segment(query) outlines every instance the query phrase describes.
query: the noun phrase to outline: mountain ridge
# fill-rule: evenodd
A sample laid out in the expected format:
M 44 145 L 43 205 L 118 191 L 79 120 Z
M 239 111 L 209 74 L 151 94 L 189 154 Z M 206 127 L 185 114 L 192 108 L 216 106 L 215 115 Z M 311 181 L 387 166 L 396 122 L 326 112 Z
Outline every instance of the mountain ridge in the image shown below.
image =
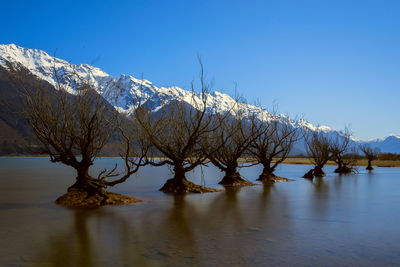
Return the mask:
M 137 79 L 131 75 L 120 74 L 117 78 L 103 71 L 99 68 L 86 64 L 72 64 L 65 60 L 51 56 L 43 50 L 26 48 L 13 44 L 7 45 L 0 45 L 0 66 L 7 68 L 7 63 L 15 63 L 20 64 L 38 78 L 43 80 L 56 87 L 58 78 L 66 74 L 76 73 L 79 77 L 88 81 L 97 91 L 100 95 L 105 96 L 108 92 L 110 84 L 116 85 L 121 88 L 121 94 L 117 103 L 112 104 L 118 111 L 124 113 L 129 113 L 135 108 L 134 99 L 144 94 L 149 99 L 160 98 L 184 101 L 190 104 L 192 96 L 192 92 L 183 89 L 175 86 L 167 87 L 158 87 L 149 81 L 144 79 Z M 366 143 L 380 148 L 382 152 L 400 152 L 400 136 L 392 134 L 384 138 L 372 140 L 364 141 L 353 138 L 354 143 Z M 217 108 L 216 112 L 223 112 L 228 110 L 236 102 L 233 98 L 226 94 L 217 91 L 213 91 L 208 95 L 208 99 L 213 106 Z M 306 127 L 313 131 L 318 131 L 339 133 L 329 126 L 316 126 L 304 120 L 298 120 L 296 124 L 292 124 L 293 127 Z M 240 108 L 254 111 L 259 113 L 259 117 L 264 118 L 270 114 L 259 107 L 250 104 L 240 103 Z M 291 119 L 281 113 L 280 118 L 288 123 L 292 123 Z M 68 91 L 73 94 L 75 93 L 74 88 L 69 87 Z M 68 81 L 60 81 L 66 84 Z M 156 103 L 156 107 L 161 103 Z
M 149 81 L 144 79 L 137 79 L 131 75 L 121 74 L 117 77 L 110 75 L 98 68 L 87 64 L 72 64 L 64 60 L 57 58 L 51 56 L 44 51 L 36 49 L 29 49 L 13 44 L 7 45 L 0 45 L 0 64 L 7 69 L 7 61 L 13 63 L 18 63 L 30 71 L 35 76 L 48 82 L 56 88 L 57 80 L 56 74 L 60 77 L 64 74 L 71 74 L 74 72 L 81 78 L 86 79 L 103 97 L 107 92 L 108 86 L 112 83 L 123 88 L 118 104 L 114 107 L 121 112 L 128 112 L 134 107 L 132 99 L 139 95 L 144 94 L 151 98 L 155 95 L 160 95 L 164 98 L 172 98 L 190 103 L 192 93 L 176 86 L 166 87 L 158 87 Z M 211 106 L 212 105 L 218 108 L 217 112 L 223 112 L 229 110 L 236 101 L 228 95 L 217 91 L 213 91 L 207 96 Z M 304 126 L 312 130 L 328 132 L 334 130 L 327 126 L 315 126 L 304 120 L 299 120 L 300 126 Z M 254 111 L 263 112 L 260 108 L 249 104 L 240 103 L 242 109 L 245 107 Z M 281 118 L 289 120 L 291 119 L 281 113 Z M 69 92 L 74 94 L 74 89 L 70 87 Z

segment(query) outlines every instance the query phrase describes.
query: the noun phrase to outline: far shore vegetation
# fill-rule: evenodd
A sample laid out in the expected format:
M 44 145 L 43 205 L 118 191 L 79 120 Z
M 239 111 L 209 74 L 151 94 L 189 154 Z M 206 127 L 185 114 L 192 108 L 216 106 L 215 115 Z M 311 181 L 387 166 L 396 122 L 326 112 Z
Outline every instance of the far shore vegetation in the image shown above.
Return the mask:
M 372 161 L 372 166 L 379 167 L 400 167 L 400 154 L 394 153 L 381 153 L 376 160 Z M 302 155 L 288 156 L 281 164 L 312 165 L 311 159 L 306 156 Z M 4 154 L 0 155 L 0 157 L 32 158 L 47 158 L 50 156 L 43 154 L 44 155 L 32 154 L 17 154 Z M 364 158 L 358 158 L 354 164 L 354 166 L 368 166 L 368 159 Z M 238 163 L 255 163 L 257 159 L 253 158 L 239 158 Z M 121 158 L 117 155 L 109 155 L 111 156 L 104 155 L 96 158 Z M 338 165 L 334 160 L 331 160 L 326 163 L 326 165 Z M 166 158 L 158 157 L 154 157 L 150 160 L 159 161 L 163 160 Z M 271 163 L 274 163 L 279 160 L 274 158 Z

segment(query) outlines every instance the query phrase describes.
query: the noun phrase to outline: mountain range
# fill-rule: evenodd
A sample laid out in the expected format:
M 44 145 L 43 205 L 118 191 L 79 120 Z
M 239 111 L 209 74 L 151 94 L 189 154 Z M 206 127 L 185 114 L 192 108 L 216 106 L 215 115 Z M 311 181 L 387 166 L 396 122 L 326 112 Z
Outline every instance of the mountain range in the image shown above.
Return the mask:
M 51 86 L 56 87 L 57 82 L 57 78 L 67 75 L 75 74 L 89 82 L 92 87 L 96 89 L 99 94 L 105 97 L 113 87 L 117 86 L 120 93 L 117 103 L 112 103 L 117 110 L 122 113 L 130 113 L 135 106 L 135 99 L 143 95 L 150 100 L 159 99 L 183 101 L 191 104 L 192 92 L 176 87 L 157 87 L 148 80 L 138 79 L 128 75 L 122 74 L 117 77 L 110 75 L 98 68 L 87 64 L 74 65 L 65 60 L 50 56 L 49 54 L 41 50 L 25 48 L 12 44 L 0 45 L 0 88 L 1 98 L 12 98 L 11 87 L 4 78 L 5 74 L 8 70 L 7 64 L 16 64 L 24 68 L 34 77 L 49 84 Z M 29 128 L 17 114 L 18 107 L 3 107 L 0 110 L 0 149 L 10 144 L 21 144 L 26 143 L 29 135 Z M 367 143 L 374 147 L 380 148 L 381 152 L 400 153 L 400 136 L 395 135 L 391 135 L 386 138 L 366 141 L 361 141 L 353 138 L 353 142 L 358 143 Z M 226 112 L 236 101 L 228 95 L 215 91 L 208 95 L 208 102 L 211 106 L 215 107 L 217 112 Z M 338 132 L 327 126 L 316 126 L 304 120 L 298 120 L 294 122 L 288 117 L 282 114 L 279 119 L 285 123 L 290 123 L 294 127 L 306 127 L 313 131 L 323 131 L 329 134 L 338 134 Z M 253 111 L 258 113 L 259 118 L 264 119 L 268 117 L 269 113 L 259 107 L 253 105 L 241 103 L 239 108 Z M 294 149 L 293 154 L 299 154 L 304 153 L 303 145 L 298 144 Z M 160 110 L 162 104 L 156 102 L 151 104 L 154 111 Z M 68 91 L 72 94 L 76 93 L 74 87 L 68 87 Z M 67 85 L 68 81 L 60 81 Z M 13 110 L 12 115 L 9 110 Z

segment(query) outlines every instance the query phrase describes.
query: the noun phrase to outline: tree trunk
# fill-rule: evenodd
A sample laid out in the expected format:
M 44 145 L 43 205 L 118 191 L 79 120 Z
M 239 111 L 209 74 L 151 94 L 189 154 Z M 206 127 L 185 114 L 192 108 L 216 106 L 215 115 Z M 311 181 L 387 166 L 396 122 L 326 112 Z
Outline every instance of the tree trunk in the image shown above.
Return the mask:
M 326 175 L 322 169 L 323 166 L 316 166 L 314 169 L 314 174 L 313 172 L 314 176 L 315 176 L 319 177 L 326 176 Z
M 168 180 L 160 190 L 160 191 L 172 193 L 182 193 L 186 192 L 186 182 L 188 182 L 185 176 L 185 172 L 183 166 L 179 165 L 175 165 L 173 171 L 174 169 L 174 177 Z
M 341 161 L 339 161 L 338 164 L 338 168 L 333 171 L 336 173 L 342 173 L 343 171 L 343 166 Z
M 68 188 L 68 192 L 77 191 L 83 192 L 85 193 L 85 197 L 83 201 L 97 195 L 100 196 L 101 200 L 100 199 L 99 205 L 105 205 L 109 197 L 106 194 L 102 188 L 101 184 L 90 183 L 90 180 L 94 181 L 95 179 L 89 175 L 89 169 L 91 165 L 92 164 L 82 164 L 77 168 L 76 168 L 78 175 L 76 178 L 76 182 L 71 186 Z
M 315 166 L 314 168 L 309 171 L 305 174 L 304 173 L 303 178 L 312 179 L 315 177 L 313 176 L 320 177 L 321 177 L 326 175 L 323 171 L 321 166 Z
M 373 160 L 368 159 L 368 166 L 365 168 L 368 170 L 373 170 L 372 163 L 371 165 L 372 161 Z
M 90 176 L 88 172 L 89 170 L 90 165 L 82 165 L 77 168 L 76 168 L 78 176 L 76 177 L 76 181 L 73 185 L 68 188 L 68 192 L 69 191 L 72 189 L 76 189 L 82 191 L 87 191 L 88 189 Z
M 254 184 L 250 182 L 243 179 L 237 171 L 237 165 L 231 165 L 233 166 L 228 166 L 227 170 L 225 171 L 225 175 L 221 181 L 218 183 L 225 186 L 237 186 L 248 185 L 252 185 Z
M 176 181 L 178 183 L 182 183 L 187 180 L 185 176 L 186 173 L 183 167 L 184 166 L 178 165 L 176 166 L 174 166 L 174 177 L 172 179 Z
M 257 180 L 260 181 L 266 182 L 270 182 L 273 180 L 270 178 L 273 178 L 277 176 L 274 174 L 273 173 L 274 170 L 271 168 L 269 164 L 263 164 L 263 170 L 262 172 Z
M 311 169 L 311 170 L 307 172 L 307 173 L 303 175 L 303 178 L 309 179 L 313 179 L 314 177 L 314 169 Z
M 348 167 L 347 165 L 342 162 L 339 162 L 338 167 L 334 172 L 340 174 L 348 174 L 353 172 L 353 168 L 352 166 Z
M 182 194 L 185 193 L 195 193 L 212 192 L 216 192 L 221 191 L 216 189 L 210 188 L 203 186 L 197 185 L 187 180 L 185 176 L 186 172 L 182 165 L 175 165 L 174 168 L 174 177 L 170 179 L 169 178 L 160 190 L 161 191 L 168 193 Z

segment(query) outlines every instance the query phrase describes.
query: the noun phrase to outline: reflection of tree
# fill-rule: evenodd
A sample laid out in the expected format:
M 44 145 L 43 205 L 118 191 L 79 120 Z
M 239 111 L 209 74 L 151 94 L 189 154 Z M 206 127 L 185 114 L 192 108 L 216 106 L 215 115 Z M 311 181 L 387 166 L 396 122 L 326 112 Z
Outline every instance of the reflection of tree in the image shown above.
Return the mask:
M 173 195 L 173 205 L 171 209 L 162 223 L 163 229 L 162 227 L 161 232 L 169 234 L 168 240 L 174 241 L 174 245 L 185 249 L 190 255 L 190 257 L 195 257 L 197 253 L 196 252 L 195 244 L 196 242 L 193 230 L 193 226 L 197 220 L 197 214 L 194 207 L 185 201 L 185 194 Z
M 63 217 L 72 219 L 64 224 L 58 224 L 59 230 L 53 225 L 46 247 L 35 247 L 38 264 L 51 263 L 58 266 L 95 266 L 99 265 L 118 266 L 124 265 L 151 266 L 168 265 L 172 266 L 211 265 L 247 265 L 251 263 L 262 265 L 265 258 L 279 264 L 279 257 L 293 240 L 292 221 L 286 217 L 291 215 L 292 202 L 288 201 L 285 190 L 276 184 L 271 186 L 259 187 L 231 187 L 225 192 L 203 195 L 164 195 L 156 201 L 125 207 L 106 207 L 94 210 L 62 210 Z
M 263 186 L 262 198 L 261 198 L 263 202 L 265 202 L 269 200 L 270 199 L 270 195 L 273 188 L 274 188 L 274 184 L 272 183 L 273 184 L 268 183 L 264 183 Z
M 263 189 L 260 200 L 258 216 L 267 216 L 269 206 L 271 205 L 270 200 L 271 192 L 274 186 L 274 184 L 266 183 L 263 184 Z
M 195 228 L 199 220 L 195 207 L 185 200 L 185 194 L 176 194 L 172 196 L 173 198 L 172 207 L 166 209 L 163 203 L 161 207 L 162 211 L 144 220 L 140 229 L 140 235 L 146 249 L 142 255 L 148 265 L 192 265 L 198 261 L 198 253 L 196 247 Z
M 243 253 L 247 247 L 247 243 L 243 235 L 248 230 L 241 211 L 244 207 L 240 205 L 239 192 L 243 189 L 248 189 L 237 186 L 226 186 L 225 192 L 217 194 L 215 197 L 207 206 L 207 212 L 203 214 L 201 222 L 205 230 L 205 232 L 209 238 L 203 242 L 205 242 L 208 249 L 206 256 L 215 260 L 216 258 L 219 264 L 228 265 L 234 263 L 241 266 Z M 207 257 L 205 262 L 208 262 Z
M 264 235 L 267 236 L 267 240 L 275 240 L 278 234 L 280 239 L 287 234 L 290 227 L 289 222 L 291 221 L 286 218 L 291 212 L 285 195 L 281 193 L 281 191 L 277 190 L 275 184 L 271 184 L 265 183 L 257 206 L 257 211 L 253 220 L 255 222 L 262 227 L 260 230 L 265 231 Z
M 72 210 L 73 218 L 73 227 L 69 231 L 61 232 L 62 233 L 53 232 L 44 251 L 38 251 L 38 265 L 40 265 L 44 262 L 50 262 L 57 266 L 93 266 L 93 260 L 96 256 L 93 250 L 92 242 L 87 223 L 89 218 L 93 216 L 96 211 L 88 210 Z
M 89 232 L 88 231 L 87 223 L 88 219 L 91 215 L 91 214 L 82 210 L 78 210 L 74 212 L 74 221 L 75 231 L 77 239 L 77 252 L 78 250 L 77 260 L 78 266 L 91 266 L 93 262 L 92 261 L 92 257 L 95 255 L 92 255 L 92 246 Z
M 340 190 L 340 189 L 342 185 L 343 176 L 344 178 L 349 177 L 348 175 L 344 174 L 339 174 L 334 180 L 334 186 L 336 191 Z
M 52 234 L 48 239 L 48 246 L 39 248 L 36 254 L 35 261 L 40 265 L 50 262 L 52 264 L 58 266 L 93 266 L 109 262 L 111 264 L 121 264 L 121 259 L 125 263 L 140 262 L 142 247 L 129 248 L 130 239 L 137 239 L 136 235 L 128 221 L 122 216 L 109 210 L 97 209 L 91 210 L 84 209 L 80 210 L 71 210 L 73 218 L 72 227 L 67 230 L 59 232 L 52 232 Z M 114 255 L 109 255 L 113 253 L 121 254 L 120 256 Z M 103 253 L 107 253 L 110 257 L 105 257 Z M 121 241 L 118 246 L 117 240 Z M 135 242 L 136 245 L 141 243 Z
M 316 215 L 321 216 L 320 220 L 321 219 L 323 219 L 326 214 L 329 214 L 330 204 L 329 206 L 329 201 L 331 201 L 330 196 L 329 198 L 330 193 L 330 189 L 328 184 L 328 181 L 325 181 L 324 178 L 320 177 L 315 177 L 314 181 L 310 181 L 313 185 L 314 191 L 316 195 L 315 197 L 311 198 L 311 205 L 310 205 L 316 213 Z
M 217 216 L 218 220 L 229 220 L 234 221 L 234 225 L 240 227 L 243 223 L 242 217 L 238 205 L 238 194 L 242 187 L 236 186 L 225 186 L 225 193 L 220 194 L 215 200 L 213 205 L 211 205 L 211 209 L 210 214 L 214 214 L 214 216 Z M 229 222 L 223 223 L 224 227 L 227 227 Z
M 314 185 L 314 189 L 316 193 L 320 194 L 324 194 L 328 193 L 329 189 L 324 180 L 322 177 L 316 177 L 316 179 L 311 183 Z

